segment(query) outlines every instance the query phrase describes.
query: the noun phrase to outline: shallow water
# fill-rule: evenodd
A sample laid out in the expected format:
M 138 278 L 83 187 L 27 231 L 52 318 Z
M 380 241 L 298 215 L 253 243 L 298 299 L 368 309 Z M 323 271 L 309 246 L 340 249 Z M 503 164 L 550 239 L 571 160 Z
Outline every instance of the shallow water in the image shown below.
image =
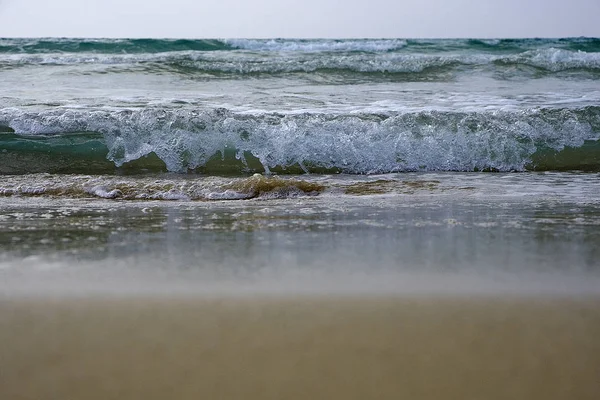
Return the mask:
M 600 291 L 600 180 L 597 174 L 553 173 L 483 174 L 430 173 L 374 176 L 307 176 L 292 178 L 199 178 L 164 177 L 181 191 L 171 192 L 173 200 L 142 200 L 120 196 L 108 200 L 93 192 L 18 192 L 0 198 L 0 244 L 3 248 L 0 263 L 4 291 L 59 291 L 130 292 L 249 292 L 435 293 L 584 293 Z M 148 182 L 154 182 L 153 191 L 165 187 L 155 183 L 157 177 L 72 177 L 58 180 L 67 186 L 104 179 L 103 193 L 128 186 L 148 191 Z M 228 194 L 193 200 L 183 186 Z M 243 200 L 251 183 L 277 182 L 254 195 L 252 199 Z M 320 191 L 303 192 L 299 181 Z M 45 183 L 53 180 L 44 174 Z

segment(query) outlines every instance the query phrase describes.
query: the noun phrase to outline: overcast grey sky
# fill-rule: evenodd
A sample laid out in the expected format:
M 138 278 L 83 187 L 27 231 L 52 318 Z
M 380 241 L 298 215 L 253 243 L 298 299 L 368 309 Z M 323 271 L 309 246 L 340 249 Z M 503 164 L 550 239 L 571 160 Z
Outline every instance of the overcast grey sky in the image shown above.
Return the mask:
M 600 36 L 600 0 L 329 0 L 55 0 L 0 0 L 0 37 L 43 37 L 50 36 L 83 37 L 174 37 L 200 38 L 325 37 L 535 37 Z

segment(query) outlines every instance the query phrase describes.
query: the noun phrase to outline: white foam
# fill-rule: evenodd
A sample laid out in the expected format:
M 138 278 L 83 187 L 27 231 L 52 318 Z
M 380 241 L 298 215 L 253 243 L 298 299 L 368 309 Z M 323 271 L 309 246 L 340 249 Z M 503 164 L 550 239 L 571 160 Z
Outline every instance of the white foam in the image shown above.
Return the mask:
M 205 197 L 210 200 L 236 200 L 247 199 L 251 196 L 245 193 L 241 193 L 233 190 L 227 189 L 228 190 L 218 192 L 212 191 L 206 191 Z
M 121 191 L 117 189 L 113 189 L 111 190 L 104 186 L 94 186 L 86 190 L 86 192 L 92 195 L 103 198 L 108 199 L 112 199 L 123 196 Z
M 406 41 L 402 39 L 355 40 L 288 40 L 278 39 L 264 40 L 242 39 L 228 39 L 223 41 L 234 47 L 241 49 L 257 51 L 273 51 L 296 52 L 345 52 L 354 51 L 377 52 L 383 52 L 402 49 L 407 45 Z
M 578 68 L 595 69 L 600 69 L 600 53 L 590 53 L 579 51 L 571 51 L 553 48 L 532 50 L 520 54 L 502 58 L 499 60 L 505 60 L 510 62 L 527 64 L 555 72 Z
M 39 113 L 0 110 L 0 119 L 7 118 L 16 132 L 40 134 L 70 132 L 98 132 L 103 134 L 109 151 L 108 158 L 118 166 L 153 153 L 164 161 L 169 171 L 183 171 L 205 165 L 214 155 L 233 149 L 244 163 L 246 152 L 259 159 L 266 170 L 277 166 L 314 165 L 356 173 L 378 173 L 425 170 L 444 170 L 467 171 L 490 168 L 502 171 L 523 170 L 540 146 L 561 151 L 565 146 L 580 147 L 587 140 L 598 140 L 598 134 L 592 127 L 595 114 L 583 109 L 527 109 L 514 111 L 450 112 L 431 111 L 381 114 L 353 113 L 349 114 L 275 114 L 241 115 L 222 109 L 202 110 L 149 108 L 134 111 L 124 110 L 115 112 L 54 109 Z

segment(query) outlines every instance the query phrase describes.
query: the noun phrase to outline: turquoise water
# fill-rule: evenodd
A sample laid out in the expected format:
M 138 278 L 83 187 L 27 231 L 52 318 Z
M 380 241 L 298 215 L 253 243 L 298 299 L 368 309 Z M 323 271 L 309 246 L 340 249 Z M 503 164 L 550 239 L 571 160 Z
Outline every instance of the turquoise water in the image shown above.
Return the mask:
M 7 161 L 0 166 L 2 173 L 53 172 L 85 172 L 85 160 L 90 159 L 89 173 L 116 173 L 119 169 L 181 172 L 192 171 L 236 174 L 271 171 L 312 172 L 334 171 L 361 174 L 413 171 L 448 171 L 599 170 L 598 142 L 600 127 L 600 47 L 598 38 L 567 39 L 479 40 L 258 40 L 0 39 L 0 70 L 4 81 L 0 93 L 0 146 Z

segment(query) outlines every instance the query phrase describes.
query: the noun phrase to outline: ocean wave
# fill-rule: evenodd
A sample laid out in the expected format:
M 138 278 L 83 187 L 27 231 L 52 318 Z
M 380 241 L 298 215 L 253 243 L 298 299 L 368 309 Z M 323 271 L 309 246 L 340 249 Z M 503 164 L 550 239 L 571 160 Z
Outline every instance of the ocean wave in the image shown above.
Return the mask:
M 572 51 L 553 48 L 528 51 L 523 53 L 506 57 L 501 57 L 494 60 L 495 63 L 517 65 L 521 64 L 528 65 L 554 72 L 577 69 L 594 70 L 600 70 L 600 53 L 588 53 L 581 51 Z
M 550 74 L 570 70 L 588 71 L 592 73 L 600 73 L 600 53 L 589 53 L 551 48 L 528 51 L 516 54 L 498 55 L 481 53 L 459 54 L 373 53 L 330 53 L 316 55 L 304 52 L 275 53 L 267 55 L 249 52 L 202 52 L 188 51 L 152 54 L 103 54 L 85 53 L 67 54 L 59 53 L 37 54 L 0 54 L 0 68 L 9 69 L 29 65 L 50 65 L 65 66 L 90 65 L 109 68 L 105 71 L 100 68 L 98 72 L 106 72 L 117 67 L 125 71 L 129 70 L 136 71 L 143 69 L 145 73 L 163 74 L 167 73 L 204 74 L 232 77 L 241 77 L 254 74 L 271 75 L 291 73 L 310 73 L 401 74 L 412 74 L 416 76 L 442 70 L 470 73 L 473 68 L 485 68 L 493 70 L 518 66 L 532 67 Z
M 48 38 L 29 38 L 17 39 L 5 38 L 0 40 L 0 54 L 35 54 L 62 53 L 125 54 L 156 53 L 184 51 L 201 51 L 232 50 L 231 46 L 221 40 L 201 39 L 196 40 L 190 39 L 94 39 Z
M 481 39 L 477 38 L 467 39 L 405 39 L 401 38 L 381 39 L 214 39 L 151 39 L 53 38 L 0 38 L 0 53 L 26 54 L 63 53 L 88 53 L 121 54 L 158 53 L 184 51 L 226 51 L 235 49 L 266 52 L 292 51 L 297 52 L 385 52 L 396 51 L 437 52 L 454 51 L 519 52 L 552 47 L 560 49 L 575 51 L 596 52 L 600 51 L 600 38 L 579 37 L 548 39 L 533 38 L 515 39 Z
M 258 51 L 299 52 L 388 52 L 402 49 L 407 46 L 407 41 L 402 39 L 374 39 L 338 40 L 312 39 L 314 40 L 266 39 L 261 40 L 255 39 L 229 39 L 224 42 L 233 47 L 239 49 Z
M 554 154 L 568 148 L 580 148 L 588 141 L 596 141 L 600 136 L 600 107 L 586 107 L 579 109 L 536 109 L 513 111 L 490 111 L 456 112 L 429 111 L 398 113 L 350 113 L 346 114 L 296 113 L 291 114 L 273 113 L 240 114 L 224 109 L 168 109 L 156 108 L 107 110 L 56 109 L 34 112 L 13 108 L 0 110 L 0 125 L 15 132 L 0 134 L 5 152 L 1 155 L 5 160 L 14 152 L 35 150 L 35 146 L 46 146 L 44 151 L 60 154 L 67 148 L 76 153 L 72 157 L 89 157 L 90 167 L 106 158 L 119 168 L 146 159 L 157 158 L 168 171 L 179 172 L 204 168 L 216 159 L 239 171 L 269 171 L 279 168 L 300 172 L 324 170 L 363 174 L 429 170 L 446 171 L 520 171 L 528 169 L 577 168 L 577 162 L 561 166 L 543 154 Z M 98 144 L 98 136 L 84 136 L 77 146 L 65 144 L 65 133 L 94 132 L 101 137 L 102 146 Z M 600 166 L 599 154 L 594 146 L 587 169 L 594 169 Z

